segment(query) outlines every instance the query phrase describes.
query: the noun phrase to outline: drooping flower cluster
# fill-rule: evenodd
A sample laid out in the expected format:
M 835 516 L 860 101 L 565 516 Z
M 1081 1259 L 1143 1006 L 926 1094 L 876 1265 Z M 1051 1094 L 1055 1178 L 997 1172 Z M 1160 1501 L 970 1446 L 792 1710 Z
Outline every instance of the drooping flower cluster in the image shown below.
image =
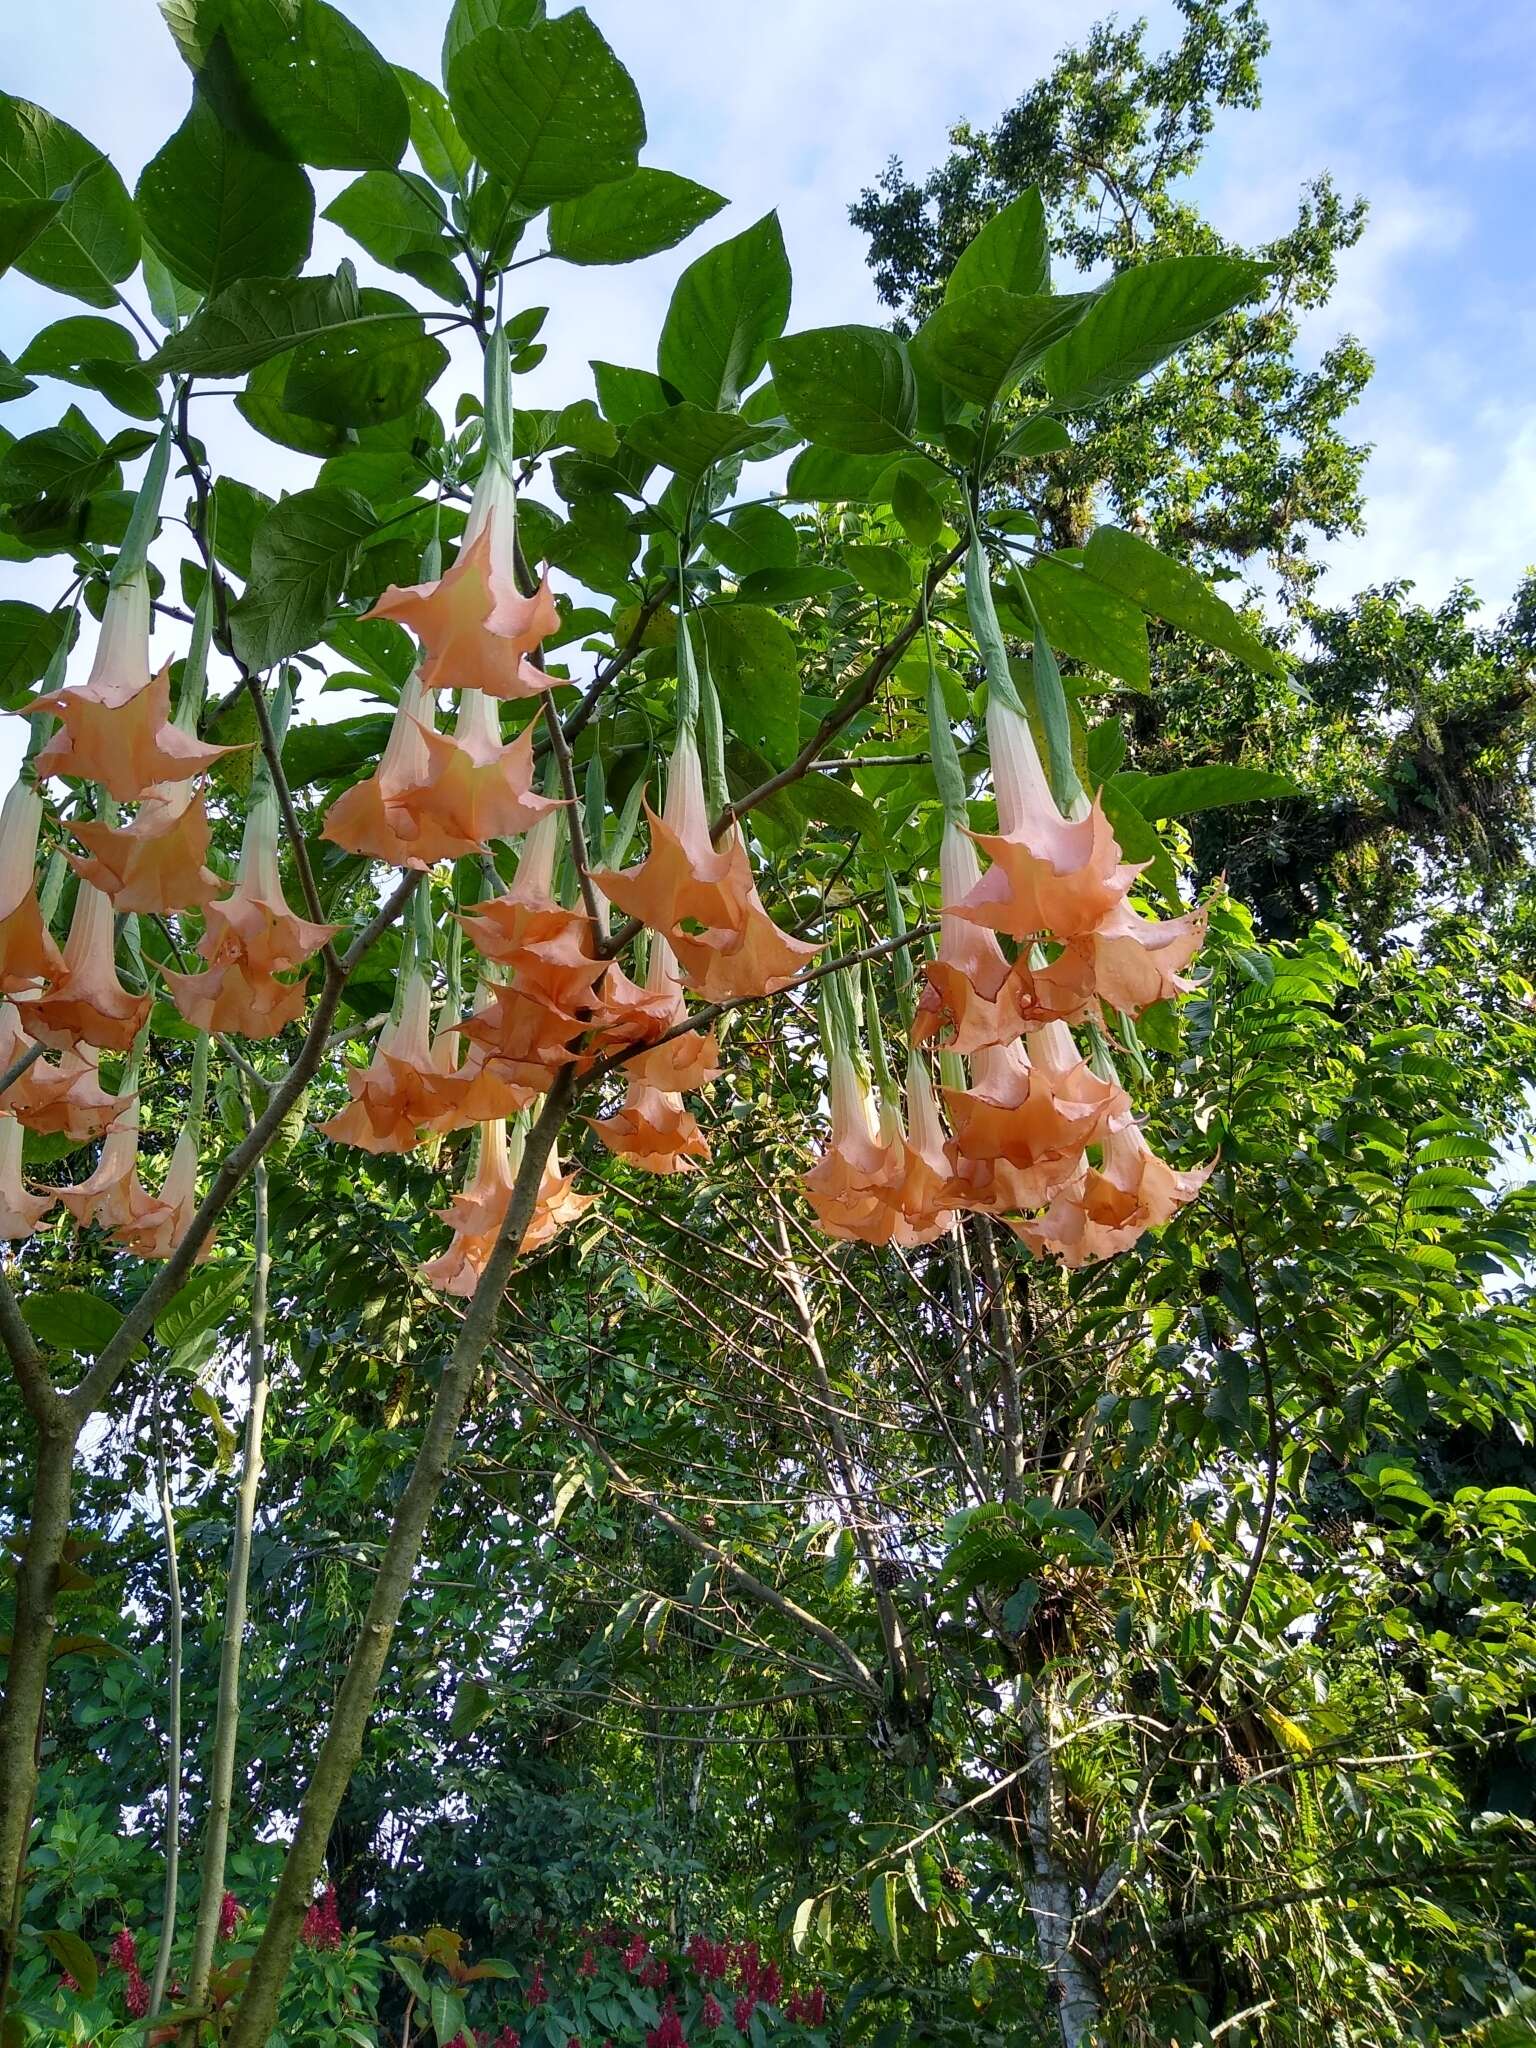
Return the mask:
M 310 1905 L 301 1924 L 300 1939 L 305 1946 L 317 1951 L 335 1951 L 341 1947 L 342 1935 L 335 1884 L 327 1884 L 323 1891 Z
M 130 2019 L 141 2019 L 148 2013 L 150 1998 L 149 1985 L 142 1973 L 134 1934 L 124 1926 L 114 1938 L 109 1951 L 109 1964 L 124 1976 L 124 2005 Z
M 1144 916 L 1127 899 L 1141 869 L 1124 861 L 1098 796 L 1058 803 L 1006 662 L 981 549 L 975 545 L 968 565 L 967 593 L 989 675 L 987 726 L 1000 829 L 973 839 L 965 824 L 965 787 L 937 680 L 929 690 L 933 759 L 946 811 L 941 843 L 939 944 L 912 1025 L 913 1046 L 943 1047 L 951 1071 L 942 1092 L 952 1134 L 944 1139 L 932 1093 L 908 1073 L 909 1119 L 934 1182 L 926 1192 L 937 1231 L 966 1209 L 999 1217 L 1033 1250 L 1077 1267 L 1126 1248 L 1194 1197 L 1207 1172 L 1173 1170 L 1148 1147 L 1109 1058 L 1106 1019 L 1128 1018 L 1190 986 L 1183 976 L 1204 934 L 1203 908 L 1163 922 Z M 824 1230 L 873 1244 L 911 1242 L 907 1143 L 889 1089 L 876 1108 L 848 1040 L 835 1026 L 826 1033 L 832 1138 L 804 1185 Z M 1036 683 L 1042 697 L 1061 687 L 1048 646 L 1036 636 Z M 1091 1058 L 1073 1040 L 1072 1026 L 1088 1029 Z M 999 933 L 1019 949 L 1010 960 Z

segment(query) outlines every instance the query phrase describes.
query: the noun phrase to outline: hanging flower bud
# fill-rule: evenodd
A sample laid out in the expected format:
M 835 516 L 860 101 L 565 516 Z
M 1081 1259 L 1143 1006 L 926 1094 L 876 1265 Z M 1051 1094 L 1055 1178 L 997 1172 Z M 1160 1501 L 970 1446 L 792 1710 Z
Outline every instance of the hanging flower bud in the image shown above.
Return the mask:
M 65 973 L 49 992 L 17 1003 L 26 1028 L 33 1037 L 54 1048 L 68 1048 L 81 1043 L 110 1050 L 127 1051 L 150 1012 L 151 996 L 134 997 L 122 986 L 117 969 L 113 907 L 109 898 L 83 880 L 78 886 L 69 934 L 63 954 Z
M 35 787 L 18 778 L 0 808 L 0 992 L 34 991 L 38 983 L 60 979 L 65 971 L 63 956 L 48 932 L 39 907 L 35 883 L 36 850 L 43 806 Z
M 828 1047 L 828 1087 L 831 1129 L 828 1144 L 801 1183 L 823 1229 L 831 1236 L 874 1244 L 890 1243 L 901 1221 L 899 1197 L 908 1169 L 903 1135 L 877 1112 L 866 1075 L 847 1044 L 840 1037 Z
M 29 1237 L 44 1218 L 58 1203 L 56 1194 L 34 1194 L 25 1187 L 22 1176 L 23 1130 L 13 1114 L 0 1115 L 0 1238 L 14 1241 Z
M 899 1199 L 906 1227 L 903 1242 L 927 1243 L 947 1233 L 956 1220 L 950 1192 L 952 1179 L 946 1147 L 946 1137 L 928 1069 L 920 1054 L 909 1055 L 906 1082 L 907 1133 L 905 1143 L 906 1170 Z

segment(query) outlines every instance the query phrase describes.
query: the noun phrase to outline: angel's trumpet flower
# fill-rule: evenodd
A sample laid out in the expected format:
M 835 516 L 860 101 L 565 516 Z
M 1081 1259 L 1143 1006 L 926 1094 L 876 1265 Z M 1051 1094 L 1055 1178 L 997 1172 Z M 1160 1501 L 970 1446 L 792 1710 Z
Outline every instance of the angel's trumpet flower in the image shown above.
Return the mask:
M 36 1194 L 28 1190 L 22 1179 L 23 1130 L 13 1114 L 0 1115 L 0 1238 L 14 1241 L 29 1237 L 58 1202 L 55 1194 Z
M 572 1223 L 579 1219 L 597 1200 L 598 1196 L 579 1193 L 575 1188 L 576 1172 L 562 1175 L 557 1144 L 552 1144 L 541 1174 L 534 1211 L 522 1241 L 521 1251 L 525 1255 L 542 1248 Z
M 1033 1014 L 1029 996 L 992 932 L 955 913 L 954 907 L 968 899 L 982 878 L 972 840 L 959 823 L 947 818 L 940 843 L 941 910 L 937 959 L 925 963 L 926 986 L 913 1019 L 913 1042 L 919 1044 L 938 1038 L 951 1050 L 963 1055 L 1016 1040 Z
M 545 574 L 533 596 L 523 596 L 517 585 L 516 493 L 511 474 L 510 403 L 505 338 L 498 329 L 486 358 L 486 450 L 483 468 L 474 493 L 458 558 L 445 574 L 414 586 L 389 586 L 367 616 L 393 618 L 414 630 L 423 645 L 422 679 L 426 687 L 477 690 L 502 699 L 530 698 L 550 688 L 551 678 L 528 659 L 547 635 L 557 630 L 561 621 Z
M 1010 1222 L 1011 1229 L 1038 1254 L 1053 1254 L 1069 1267 L 1081 1267 L 1130 1248 L 1147 1230 L 1162 1226 L 1199 1193 L 1214 1165 L 1188 1170 L 1175 1169 L 1150 1149 L 1138 1124 L 1128 1115 L 1114 1123 L 1103 1140 L 1101 1166 L 1087 1165 L 1060 1191 L 1041 1217 Z
M 944 1095 L 955 1133 L 951 1146 L 956 1204 L 1001 1213 L 1034 1208 L 1050 1200 L 1075 1173 L 1087 1146 L 1101 1136 L 1110 1118 L 1127 1110 L 1122 1089 L 1097 1075 L 1080 1056 L 1065 1025 L 1055 1021 L 1030 1033 L 1028 1053 L 1021 1044 L 984 1050 L 973 1056 L 971 1089 L 945 1088 Z
M 538 793 L 534 786 L 534 724 L 532 720 L 513 741 L 503 744 L 495 701 L 481 692 L 463 692 L 452 736 L 439 734 L 426 723 L 421 727 L 427 764 L 420 782 L 404 792 L 400 803 L 414 818 L 423 843 L 437 849 L 435 858 L 448 859 L 483 851 L 493 840 L 516 838 L 560 807 L 561 800 Z
M 57 1062 L 36 1061 L 0 1099 L 0 1106 L 15 1113 L 21 1123 L 43 1135 L 65 1135 L 77 1143 L 103 1135 L 120 1108 L 118 1098 L 102 1089 L 99 1076 L 99 1051 L 93 1046 L 83 1045 L 62 1052 Z M 17 1012 L 7 1003 L 0 1011 L 7 1033 Z M 31 1042 L 21 1035 L 18 1050 L 25 1051 Z
M 80 1225 L 94 1224 L 111 1233 L 138 1228 L 157 1221 L 158 1203 L 143 1186 L 138 1177 L 139 1111 L 136 1069 L 131 1065 L 124 1090 L 118 1098 L 118 1110 L 105 1137 L 100 1160 L 95 1170 L 84 1182 L 58 1190 L 58 1196 Z
M 431 867 L 439 856 L 422 848 L 415 816 L 401 804 L 402 793 L 424 785 L 429 771 L 424 720 L 430 723 L 430 703 L 418 673 L 413 673 L 402 688 L 387 741 L 376 771 L 339 795 L 326 811 L 321 836 L 351 853 L 393 865 L 421 870 Z
M 162 970 L 180 1014 L 203 1030 L 262 1038 L 273 1036 L 301 1014 L 308 994 L 303 980 L 283 983 L 276 975 L 300 966 L 341 929 L 339 925 L 314 923 L 293 913 L 284 898 L 278 864 L 278 811 L 270 786 L 260 789 L 248 814 L 234 889 L 229 897 L 208 907 L 198 953 L 208 964 L 206 971 L 193 974 Z
M 687 722 L 680 727 L 668 769 L 665 804 L 661 815 L 644 806 L 650 829 L 650 851 L 641 863 L 627 871 L 598 870 L 592 878 L 617 909 L 670 938 L 687 922 L 737 934 L 745 924 L 752 879 L 745 848 L 736 834 L 718 851 L 711 838 L 701 763 L 693 725 Z
M 114 1241 L 144 1260 L 169 1259 L 185 1237 L 197 1209 L 198 1136 L 190 1122 L 178 1135 L 164 1179 L 157 1195 L 150 1199 L 151 1206 L 115 1228 L 112 1233 Z M 206 1260 L 212 1249 L 212 1233 L 196 1253 L 196 1264 Z
M 634 1072 L 640 1058 L 626 1062 L 626 1093 L 621 1107 L 604 1118 L 587 1120 L 609 1151 L 659 1175 L 690 1170 L 696 1162 L 709 1158 L 710 1148 L 694 1116 L 685 1108 L 680 1088 L 659 1085 Z M 681 988 L 677 981 L 666 941 L 658 936 L 653 940 L 645 990 L 634 992 L 650 1001 L 659 1029 L 667 1029 L 685 1013 Z M 690 1059 L 695 1068 L 702 1064 L 702 1042 Z
M 1203 943 L 1209 913 L 1205 904 L 1172 919 L 1160 920 L 1143 916 L 1126 901 L 1116 906 L 1093 932 L 1068 940 L 1055 960 L 1031 973 L 1030 980 L 1036 1005 L 1047 1013 L 1071 1018 L 1084 1015 L 1091 1004 L 1098 1001 L 1134 1017 L 1152 1004 L 1189 992 L 1197 985 L 1182 974 Z
M 507 1021 L 496 999 L 496 985 L 482 982 L 469 1018 L 444 1024 L 434 1038 L 432 1058 L 436 1074 L 431 1086 L 433 1113 L 425 1127 L 429 1132 L 444 1133 L 499 1121 L 517 1114 L 547 1089 L 559 1066 L 568 1061 L 570 1039 L 576 1035 L 576 1027 L 561 1025 L 567 1033 L 549 1059 L 517 1058 L 496 1052 L 497 1036 L 507 1028 Z M 547 1013 L 524 1004 L 536 1019 L 547 1019 Z M 460 1040 L 467 1042 L 463 1062 L 459 1061 Z M 486 1034 L 483 1040 L 470 1035 L 477 1029 Z
M 526 836 L 514 883 L 501 896 L 488 899 L 458 918 L 463 930 L 483 956 L 509 969 L 509 989 L 565 1020 L 585 1023 L 597 1005 L 596 984 L 606 964 L 590 949 L 594 934 L 586 913 L 563 909 L 553 896 L 554 861 L 560 827 L 558 812 L 543 817 Z
M 147 569 L 115 581 L 107 595 L 95 657 L 86 683 L 39 697 L 27 706 L 28 714 L 52 713 L 62 728 L 44 745 L 35 762 L 39 776 L 65 775 L 101 783 L 118 801 L 137 801 L 157 785 L 197 776 L 233 748 L 206 744 L 170 720 L 169 664 L 152 677 L 148 658 L 151 606 Z
M 828 1053 L 828 1091 L 831 1127 L 828 1142 L 817 1162 L 803 1178 L 802 1185 L 823 1230 L 834 1237 L 874 1244 L 889 1244 L 902 1221 L 899 1200 L 908 1167 L 903 1135 L 878 1113 L 867 1077 L 846 1042 L 835 1036 Z
M 658 934 L 651 941 L 644 994 L 647 1007 L 644 1013 L 645 1030 L 634 1029 L 627 1042 L 647 1046 L 624 1061 L 624 1072 L 628 1081 L 675 1094 L 691 1091 L 716 1078 L 722 1070 L 715 1032 L 676 1031 L 688 1016 L 682 985 L 677 975 L 671 946 Z M 603 1040 L 625 1042 L 624 1031 L 635 1025 L 638 1006 L 627 1014 L 623 1029 L 613 1029 L 608 1021 L 613 971 L 604 986 L 606 1004 L 600 1016 Z
M 81 1044 L 127 1052 L 150 1012 L 151 996 L 135 997 L 122 986 L 117 970 L 113 908 L 109 898 L 83 880 L 79 885 L 69 934 L 64 951 L 65 973 L 49 992 L 19 1002 L 24 1024 L 33 1037 L 54 1048 L 69 1048 Z
M 438 1216 L 453 1228 L 454 1238 L 446 1250 L 422 1269 L 422 1277 L 437 1290 L 465 1297 L 473 1294 L 493 1251 L 509 1206 L 523 1154 L 525 1135 L 521 1125 L 515 1127 L 509 1144 L 506 1123 L 497 1120 L 482 1126 L 476 1165 L 461 1194 Z M 597 1199 L 573 1192 L 574 1175 L 561 1177 L 557 1153 L 553 1145 L 543 1169 L 533 1211 L 519 1248 L 523 1256 L 542 1247 Z
M 63 956 L 49 933 L 39 906 L 35 883 L 36 849 L 43 808 L 36 788 L 23 778 L 13 785 L 0 809 L 0 992 L 34 991 L 38 983 L 60 979 L 65 971 Z
M 902 1242 L 927 1243 L 948 1232 L 956 1218 L 950 1191 L 952 1178 L 946 1147 L 946 1137 L 929 1073 L 921 1056 L 913 1052 L 909 1058 L 906 1083 L 907 1132 L 905 1142 L 906 1170 L 899 1198 L 905 1224 Z
M 129 826 L 98 820 L 73 821 L 69 828 L 86 848 L 89 857 L 67 856 L 78 875 L 111 898 L 118 913 L 168 914 L 187 908 L 204 908 L 224 885 L 204 864 L 211 837 L 203 796 L 184 781 L 150 789 Z
M 431 1037 L 431 1002 L 429 981 L 418 965 L 408 976 L 398 1018 L 391 1018 L 382 1029 L 372 1060 L 366 1068 L 350 1070 L 346 1078 L 353 1099 L 347 1108 L 318 1127 L 325 1136 L 376 1154 L 411 1150 L 420 1142 L 425 1129 L 440 1109 L 440 1090 L 447 1073 Z

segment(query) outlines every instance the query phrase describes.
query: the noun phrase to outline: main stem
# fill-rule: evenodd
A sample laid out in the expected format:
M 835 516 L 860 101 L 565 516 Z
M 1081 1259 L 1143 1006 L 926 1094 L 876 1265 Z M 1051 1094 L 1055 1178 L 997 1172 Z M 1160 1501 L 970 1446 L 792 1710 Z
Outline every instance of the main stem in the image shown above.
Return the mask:
M 180 1832 L 182 1720 L 182 1660 L 183 1618 L 173 1505 L 163 1447 L 157 1446 L 157 1471 L 160 1509 L 166 1547 L 168 1599 L 169 1720 L 167 1739 L 165 1849 L 165 1869 L 160 1939 L 150 1994 L 149 2017 L 159 2014 L 168 1981 L 176 1919 Z
M 223 1900 L 240 1716 L 240 1683 L 254 1521 L 263 1467 L 264 1422 L 268 1393 L 266 1326 L 270 1268 L 268 1176 L 264 1158 L 253 1169 L 254 1219 L 254 1266 L 247 1369 L 248 1397 L 240 1478 L 228 1571 L 214 1733 L 209 1768 L 208 1806 L 201 1863 L 199 1897 L 186 2002 L 195 2011 L 205 2007 Z M 190 2048 L 198 2030 L 195 2023 L 181 2038 Z
M 417 1457 L 386 1543 L 364 1622 L 338 1693 L 330 1725 L 313 1770 L 259 1948 L 225 2048 L 266 2048 L 302 1923 L 320 1875 L 332 1826 L 361 1754 L 366 1725 L 431 1514 L 445 1478 L 469 1392 L 493 1334 L 504 1291 L 534 1208 L 541 1174 L 575 1088 L 569 1067 L 556 1079 L 528 1139 L 503 1226 L 442 1373 Z

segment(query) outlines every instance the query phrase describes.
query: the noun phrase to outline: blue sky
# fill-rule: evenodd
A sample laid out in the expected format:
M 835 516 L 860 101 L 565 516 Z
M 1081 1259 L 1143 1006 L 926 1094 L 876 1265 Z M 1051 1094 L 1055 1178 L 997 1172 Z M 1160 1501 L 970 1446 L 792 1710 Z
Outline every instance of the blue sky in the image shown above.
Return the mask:
M 1378 375 L 1354 420 L 1372 444 L 1367 535 L 1333 550 L 1330 587 L 1340 594 L 1388 576 L 1411 576 L 1430 599 L 1466 575 L 1497 611 L 1536 552 L 1536 292 L 1529 252 L 1536 173 L 1536 10 L 1525 0 L 1491 0 L 1477 8 L 1440 0 L 1272 0 L 1263 110 L 1226 116 L 1198 182 L 1200 199 L 1220 226 L 1257 242 L 1288 225 L 1302 184 L 1322 169 L 1373 203 L 1366 239 L 1346 260 L 1335 303 L 1315 317 L 1303 345 L 1313 353 L 1348 328 L 1377 355 Z M 791 326 L 880 317 L 846 206 L 893 152 L 918 172 L 937 160 L 954 120 L 989 122 L 1108 7 L 1081 0 L 777 0 L 589 0 L 589 9 L 637 78 L 651 124 L 646 160 L 694 175 L 733 201 L 685 250 L 617 271 L 579 273 L 554 265 L 528 272 L 529 301 L 551 299 L 549 360 L 523 388 L 531 403 L 557 402 L 589 392 L 588 356 L 647 362 L 673 278 L 695 251 L 778 205 L 797 281 Z M 68 119 L 114 156 L 129 182 L 183 115 L 189 81 L 151 0 L 15 0 L 6 26 L 4 84 Z M 443 0 L 349 0 L 348 10 L 390 57 L 435 75 Z M 202 418 L 216 457 L 271 489 L 309 482 L 314 466 L 249 435 L 229 408 L 216 428 L 211 400 Z M 35 328 L 78 307 L 13 274 L 0 283 L 0 347 L 13 356 Z M 93 397 L 46 384 L 4 414 L 13 433 L 50 422 L 71 396 L 106 425 L 111 411 Z M 0 568 L 5 593 L 50 603 L 65 580 L 57 565 Z M 1144 9 L 1162 39 L 1177 32 L 1171 4 Z M 314 260 L 334 262 L 341 245 L 322 223 Z M 321 175 L 323 199 L 347 179 Z

